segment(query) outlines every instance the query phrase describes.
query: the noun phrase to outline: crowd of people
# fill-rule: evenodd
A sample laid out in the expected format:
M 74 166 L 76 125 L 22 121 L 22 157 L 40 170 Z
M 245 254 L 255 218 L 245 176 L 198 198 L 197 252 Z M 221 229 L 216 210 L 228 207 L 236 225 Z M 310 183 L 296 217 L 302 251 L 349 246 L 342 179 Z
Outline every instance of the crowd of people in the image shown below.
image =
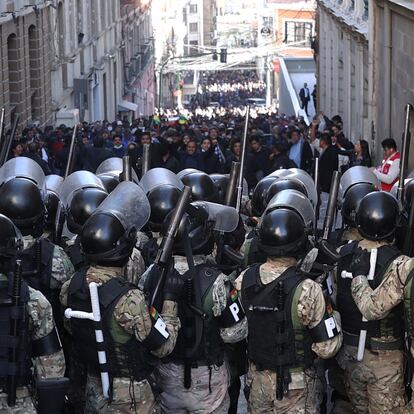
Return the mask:
M 232 161 L 240 160 L 244 125 L 245 110 L 238 108 L 214 111 L 207 117 L 205 113 L 182 116 L 158 116 L 134 121 L 131 125 L 128 121 L 82 123 L 77 126 L 77 152 L 75 170 L 85 170 L 94 172 L 100 163 L 107 158 L 129 155 L 136 172 L 140 175 L 140 163 L 143 145 L 147 143 L 151 146 L 151 167 L 165 167 L 176 173 L 187 168 L 194 168 L 210 174 L 217 173 L 229 173 Z M 334 170 L 345 171 L 352 166 L 359 165 L 373 167 L 367 140 L 361 139 L 354 144 L 344 136 L 341 116 L 336 116 L 330 119 L 320 113 L 308 127 L 303 120 L 252 108 L 248 131 L 247 152 L 245 163 L 245 176 L 251 191 L 261 178 L 280 168 L 300 168 L 313 175 L 315 157 L 319 157 L 320 169 L 320 184 L 322 192 L 329 192 L 330 178 Z M 26 156 L 38 162 L 45 174 L 64 174 L 66 167 L 73 130 L 61 124 L 59 128 L 47 128 L 43 131 L 34 126 L 26 128 L 12 144 L 10 157 Z M 396 149 L 395 142 L 391 139 L 384 142 L 385 147 Z M 390 173 L 394 180 L 399 170 L 395 164 Z
M 383 140 L 384 161 L 374 169 L 367 141 L 361 139 L 353 143 L 344 136 L 341 116 L 329 118 L 320 112 L 308 126 L 303 119 L 285 116 L 270 109 L 250 108 L 245 165 L 236 183 L 229 178 L 241 163 L 246 113 L 241 106 L 186 113 L 170 111 L 134 121 L 82 123 L 76 126 L 74 153 L 70 153 L 73 129 L 62 126 L 43 130 L 30 125 L 13 141 L 8 161 L 0 167 L 0 410 L 5 413 L 188 413 L 237 414 L 240 393 L 244 391 L 250 413 L 413 413 L 409 385 L 413 372 L 408 369 L 414 333 L 412 312 L 413 236 L 407 224 L 413 193 L 414 179 L 406 184 L 405 197 L 397 201 L 393 194 L 400 172 L 400 156 L 393 138 Z M 337 220 L 323 220 L 327 204 L 337 213 Z M 339 170 L 341 192 L 333 192 L 332 178 Z M 237 186 L 245 177 L 248 189 L 241 198 Z M 149 148 L 149 164 L 143 172 L 143 150 Z M 119 160 L 128 154 L 132 170 Z

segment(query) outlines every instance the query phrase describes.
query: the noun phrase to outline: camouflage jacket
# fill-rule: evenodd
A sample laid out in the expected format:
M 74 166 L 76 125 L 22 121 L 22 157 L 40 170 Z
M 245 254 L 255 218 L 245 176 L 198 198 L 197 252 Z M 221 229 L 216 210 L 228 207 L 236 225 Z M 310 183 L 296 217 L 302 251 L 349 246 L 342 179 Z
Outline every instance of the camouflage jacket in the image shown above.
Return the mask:
M 153 325 L 147 304 L 143 292 L 138 289 L 132 289 L 125 294 L 117 303 L 114 310 L 114 316 L 119 326 L 129 334 L 141 342 L 145 340 L 149 334 Z M 151 352 L 160 358 L 167 356 L 174 349 L 179 329 L 181 325 L 177 315 L 177 303 L 169 301 L 164 301 L 163 307 L 161 315 L 166 325 L 169 335 L 168 340 L 158 349 Z M 95 282 L 99 285 L 105 283 L 115 277 L 122 278 L 123 269 L 119 267 L 105 267 L 96 265 L 89 268 L 86 275 L 87 283 Z M 67 281 L 63 286 L 60 295 L 60 300 L 63 306 L 67 307 L 68 292 L 70 281 Z
M 230 277 L 221 273 L 214 282 L 212 291 L 213 313 L 215 317 L 219 317 L 226 308 L 227 304 L 227 292 L 225 286 L 226 281 L 230 280 Z M 221 338 L 226 343 L 235 343 L 247 338 L 247 319 L 245 316 L 243 319 L 234 325 L 227 328 L 222 328 L 220 331 Z M 182 275 L 188 271 L 188 267 L 187 258 L 182 256 L 174 256 L 175 269 Z M 214 268 L 217 265 L 212 256 L 196 255 L 193 257 L 195 265 L 206 264 Z
M 385 273 L 381 284 L 374 290 L 371 287 L 366 276 L 358 276 L 352 280 L 351 289 L 353 298 L 358 308 L 365 318 L 369 320 L 376 320 L 384 318 L 390 310 L 403 301 L 404 297 L 404 288 L 407 279 L 410 273 L 414 268 L 414 260 L 405 255 L 401 255 L 392 262 L 388 267 Z M 372 242 L 364 239 L 359 244 L 360 247 L 369 251 L 373 248 L 379 247 L 387 243 Z
M 302 325 L 311 329 L 318 325 L 324 317 L 326 310 L 326 303 L 321 286 L 317 283 L 310 279 L 306 279 L 298 286 L 301 290 L 298 302 L 297 316 Z M 265 264 L 260 265 L 260 274 L 261 282 L 266 285 L 272 282 L 285 272 L 285 270 L 297 264 L 296 259 L 284 257 L 270 260 L 270 257 Z M 320 358 L 327 359 L 333 357 L 338 351 L 342 344 L 342 333 L 326 341 L 312 344 L 312 349 Z M 236 281 L 236 287 L 240 292 L 242 285 L 243 277 L 246 270 L 240 274 Z M 340 323 L 339 314 L 335 313 L 338 326 Z
M 51 289 L 60 289 L 65 282 L 74 274 L 74 268 L 70 259 L 63 249 L 59 246 L 55 245 L 53 252 L 52 266 L 51 277 Z M 28 235 L 23 237 L 24 245 L 24 249 L 27 249 L 33 246 L 36 240 L 33 236 Z
M 29 287 L 29 299 L 26 306 L 29 319 L 29 336 L 33 341 L 38 340 L 50 334 L 55 327 L 55 324 L 51 304 L 40 291 L 33 289 Z M 58 378 L 64 376 L 65 368 L 65 362 L 63 350 L 57 352 L 50 355 L 37 357 L 33 359 L 35 374 L 40 378 Z M 5 279 L 6 275 L 0 274 L 0 279 Z
M 27 309 L 29 320 L 29 334 L 32 340 L 38 340 L 48 335 L 55 327 L 51 305 L 41 292 L 29 287 L 29 300 L 27 303 Z M 34 372 L 37 377 L 42 379 L 51 378 L 60 378 L 64 376 L 65 368 L 65 362 L 63 349 L 53 354 L 34 358 L 33 361 Z M 30 387 L 18 387 L 16 391 L 17 400 L 14 407 L 9 407 L 7 403 L 7 394 L 0 391 L 0 413 L 30 414 L 36 412 L 32 401 L 32 397 Z M 1 273 L 0 278 L 6 278 Z

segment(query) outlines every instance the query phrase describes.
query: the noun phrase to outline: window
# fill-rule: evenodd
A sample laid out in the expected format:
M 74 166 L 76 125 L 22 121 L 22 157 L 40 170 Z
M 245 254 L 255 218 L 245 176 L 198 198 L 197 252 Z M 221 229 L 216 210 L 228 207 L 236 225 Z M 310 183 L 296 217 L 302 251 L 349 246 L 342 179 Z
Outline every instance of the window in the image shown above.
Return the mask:
M 291 46 L 298 47 L 310 47 L 312 31 L 312 23 L 303 22 L 295 21 L 285 21 L 285 34 L 284 43 L 299 43 Z
M 369 12 L 368 0 L 364 0 L 364 7 L 363 20 L 367 21 L 368 20 Z
M 190 23 L 189 26 L 189 32 L 192 33 L 198 33 L 198 23 Z
M 196 55 L 198 52 L 198 41 L 190 41 L 189 44 L 191 45 L 189 49 L 189 55 Z
M 198 11 L 197 4 L 190 4 L 189 12 L 193 14 L 197 13 Z
M 268 27 L 271 28 L 273 27 L 273 17 L 263 17 L 263 25 Z

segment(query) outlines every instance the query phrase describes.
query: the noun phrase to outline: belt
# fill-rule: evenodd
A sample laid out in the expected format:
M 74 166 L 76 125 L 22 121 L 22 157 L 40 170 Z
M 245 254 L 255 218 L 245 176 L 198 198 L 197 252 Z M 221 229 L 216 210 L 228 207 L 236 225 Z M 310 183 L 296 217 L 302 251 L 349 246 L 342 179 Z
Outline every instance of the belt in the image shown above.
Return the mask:
M 391 342 L 381 342 L 376 340 L 372 338 L 367 337 L 365 345 L 365 349 L 372 351 L 382 351 L 401 350 L 403 349 L 404 341 L 403 339 L 397 339 Z M 359 336 L 347 333 L 348 332 L 343 331 L 343 343 L 350 346 L 358 347 L 359 343 Z

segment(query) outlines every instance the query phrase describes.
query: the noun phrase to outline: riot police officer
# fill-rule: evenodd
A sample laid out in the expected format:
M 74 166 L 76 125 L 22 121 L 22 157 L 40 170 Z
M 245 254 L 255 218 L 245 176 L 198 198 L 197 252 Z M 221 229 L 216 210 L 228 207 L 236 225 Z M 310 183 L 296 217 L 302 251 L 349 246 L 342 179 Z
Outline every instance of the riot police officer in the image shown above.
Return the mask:
M 341 208 L 341 215 L 344 225 L 342 230 L 336 232 L 336 236 L 335 245 L 339 246 L 349 241 L 357 240 L 358 241 L 362 239 L 362 237 L 358 231 L 355 220 L 356 218 L 356 212 L 360 202 L 365 195 L 379 189 L 380 183 L 376 176 L 366 167 L 360 166 L 356 166 L 347 170 L 342 176 L 340 182 L 340 193 L 338 197 Z
M 64 229 L 65 241 L 65 250 L 69 257 L 75 269 L 78 270 L 82 267 L 88 265 L 87 261 L 80 248 L 80 235 L 83 225 L 96 209 L 108 195 L 102 182 L 96 175 L 88 171 L 78 171 L 69 175 L 64 181 L 60 190 L 60 199 L 64 210 L 66 222 L 66 229 Z
M 247 332 L 247 322 L 238 299 L 238 294 L 229 279 L 220 271 L 211 255 L 214 248 L 213 231 L 230 232 L 235 230 L 239 221 L 239 216 L 234 208 L 207 202 L 196 202 L 191 205 L 197 210 L 183 216 L 173 248 L 174 254 L 174 270 L 185 283 L 183 294 L 179 299 L 178 311 L 182 326 L 178 336 L 177 344 L 173 351 L 155 371 L 156 381 L 161 390 L 160 403 L 163 412 L 192 412 L 227 413 L 229 406 L 228 386 L 229 378 L 227 363 L 225 359 L 225 343 L 235 343 L 245 339 Z
M 52 308 L 50 304 L 42 293 L 28 286 L 21 276 L 21 268 L 16 267 L 16 258 L 23 245 L 22 235 L 9 218 L 0 213 L 0 316 L 1 320 L 0 333 L 2 340 L 0 344 L 0 411 L 7 414 L 16 413 L 25 413 L 30 414 L 52 412 L 59 413 L 63 406 L 67 381 L 63 377 L 65 369 L 65 361 L 53 317 Z M 33 388 L 37 388 L 37 411 L 33 402 Z
M 274 197 L 262 216 L 258 229 L 258 246 L 267 256 L 265 263 L 253 265 L 243 272 L 236 281 L 236 287 L 240 289 L 243 308 L 246 312 L 248 323 L 248 357 L 250 362 L 247 382 L 250 394 L 249 399 L 250 412 L 255 413 L 281 412 L 298 413 L 314 413 L 319 412 L 322 390 L 314 366 L 314 353 L 321 358 L 330 358 L 338 351 L 342 342 L 342 337 L 334 315 L 327 308 L 321 286 L 301 273 L 297 266 L 297 260 L 306 251 L 307 233 L 311 231 L 314 214 L 310 201 L 302 194 L 295 190 L 285 190 Z
M 95 342 L 94 325 L 89 321 L 70 319 L 70 325 L 74 343 L 88 368 L 88 380 L 86 392 L 86 412 L 103 412 L 107 413 L 128 412 L 133 408 L 138 413 L 152 413 L 156 404 L 148 379 L 159 358 L 168 355 L 174 348 L 180 323 L 177 317 L 177 298 L 181 291 L 180 281 L 172 275 L 165 281 L 162 309 L 149 308 L 143 292 L 122 277 L 122 269 L 129 257 L 136 243 L 136 234 L 150 217 L 150 207 L 147 199 L 141 188 L 133 182 L 122 182 L 104 201 L 91 216 L 83 227 L 81 234 L 81 246 L 86 256 L 92 265 L 79 271 L 62 287 L 61 298 L 62 306 L 83 310 L 90 309 L 90 299 L 88 285 L 93 282 L 98 284 L 99 301 L 102 311 L 102 329 L 105 340 L 103 348 Z M 97 351 L 106 351 L 111 393 L 109 399 L 105 396 L 99 375 L 102 370 L 97 357 Z
M 73 274 L 74 270 L 68 257 L 61 247 L 55 245 L 47 239 L 41 238 L 45 221 L 45 206 L 43 195 L 44 182 L 45 178 L 43 172 L 37 163 L 30 159 L 23 157 L 9 160 L 0 168 L 0 212 L 10 218 L 19 229 L 23 236 L 24 248 L 20 255 L 23 268 L 23 276 L 30 286 L 41 291 L 52 304 L 55 310 L 55 315 L 59 315 L 58 308 L 57 293 L 65 281 Z
M 337 357 L 338 363 L 345 372 L 346 384 L 349 398 L 353 406 L 353 410 L 358 413 L 373 412 L 391 412 L 404 406 L 403 355 L 404 331 L 402 301 L 404 285 L 411 263 L 392 243 L 399 216 L 399 208 L 397 200 L 389 193 L 381 192 L 372 192 L 363 197 L 357 209 L 356 220 L 357 227 L 362 239 L 343 246 L 351 252 L 350 258 L 341 259 L 338 264 L 338 309 L 344 317 L 343 322 L 344 345 Z M 397 286 L 400 293 L 396 295 L 395 289 L 389 289 L 389 284 Z M 362 317 L 375 321 L 367 323 Z M 361 257 L 361 249 L 367 250 Z

